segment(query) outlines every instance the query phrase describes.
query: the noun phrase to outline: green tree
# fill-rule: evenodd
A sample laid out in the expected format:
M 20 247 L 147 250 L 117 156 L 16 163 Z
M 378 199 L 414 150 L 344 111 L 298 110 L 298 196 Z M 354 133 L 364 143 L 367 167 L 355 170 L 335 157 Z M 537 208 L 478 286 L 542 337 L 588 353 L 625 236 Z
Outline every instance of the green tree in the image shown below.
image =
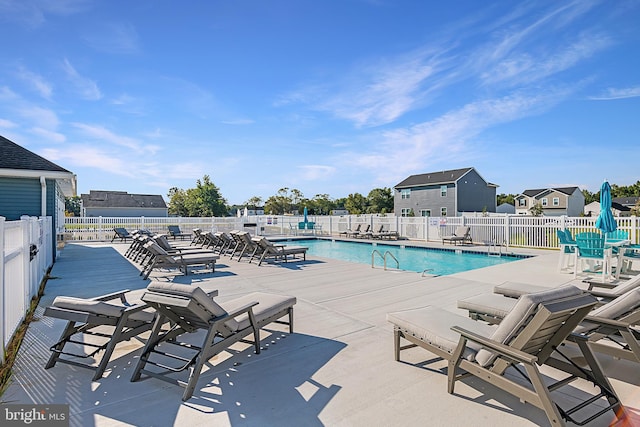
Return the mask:
M 174 215 L 194 217 L 215 216 L 228 216 L 228 211 L 225 199 L 221 196 L 219 188 L 211 181 L 209 176 L 205 175 L 202 180 L 196 180 L 196 187 L 185 190 L 174 187 L 169 190 L 170 205 L 169 206 L 169 213 Z
M 354 193 L 347 196 L 344 206 L 348 210 L 350 214 L 359 214 L 366 213 L 367 204 L 366 199 L 362 194 L 358 193 Z
M 256 208 L 262 206 L 263 200 L 261 197 L 257 196 L 253 196 L 244 203 L 247 207 L 255 209 Z
M 543 213 L 543 208 L 541 204 L 539 203 L 535 203 L 529 210 L 530 214 L 534 216 L 541 216 Z
M 313 208 L 313 213 L 321 215 L 328 215 L 335 207 L 335 203 L 331 199 L 328 194 L 317 194 L 311 201 Z
M 276 195 L 269 197 L 265 203 L 265 212 L 274 215 L 281 215 L 290 212 L 292 203 L 291 195 L 290 197 L 289 192 L 289 187 L 285 187 L 280 189 Z
M 393 212 L 394 206 L 394 197 L 392 192 L 390 188 L 376 188 L 370 191 L 367 197 L 367 213 L 379 213 L 384 214 L 388 213 Z
M 498 206 L 504 203 L 507 203 L 515 206 L 515 195 L 513 194 L 498 194 L 497 197 L 497 206 Z
M 81 196 L 73 196 L 71 197 L 65 197 L 65 216 L 72 216 L 77 217 L 81 216 Z

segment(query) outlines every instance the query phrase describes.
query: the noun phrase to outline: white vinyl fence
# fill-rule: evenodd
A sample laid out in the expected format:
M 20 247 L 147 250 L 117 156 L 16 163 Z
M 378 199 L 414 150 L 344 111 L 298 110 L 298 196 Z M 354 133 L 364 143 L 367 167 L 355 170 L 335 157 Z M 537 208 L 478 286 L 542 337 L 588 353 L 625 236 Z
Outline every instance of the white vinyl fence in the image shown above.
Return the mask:
M 203 218 L 169 217 L 148 218 L 142 217 L 83 217 L 65 218 L 65 240 L 100 241 L 112 240 L 114 227 L 123 227 L 130 231 L 137 229 L 145 229 L 155 233 L 168 233 L 167 225 L 178 225 L 183 232 L 191 232 L 195 227 L 206 231 L 228 231 L 236 229 L 249 231 L 253 234 L 271 236 L 315 235 L 336 236 L 340 233 L 354 228 L 358 225 L 369 225 L 374 233 L 383 225 L 385 230 L 396 231 L 404 238 L 413 240 L 440 241 L 442 237 L 451 235 L 459 225 L 470 226 L 472 239 L 475 244 L 524 247 L 531 248 L 558 248 L 557 229 L 569 229 L 574 235 L 586 231 L 595 231 L 595 217 L 536 217 L 517 215 L 469 215 L 453 217 L 398 217 L 391 215 L 366 215 L 320 216 L 310 215 L 307 220 L 315 224 L 315 231 L 299 229 L 299 223 L 303 221 L 302 216 L 272 216 L 266 215 L 243 217 L 211 217 Z M 627 232 L 632 243 L 640 243 L 640 217 L 616 217 L 618 228 Z
M 0 363 L 4 363 L 5 348 L 24 319 L 29 309 L 31 300 L 37 293 L 40 285 L 48 270 L 53 265 L 52 217 L 24 217 L 17 221 L 6 221 L 5 217 L 0 217 L 0 276 L 0 351 Z

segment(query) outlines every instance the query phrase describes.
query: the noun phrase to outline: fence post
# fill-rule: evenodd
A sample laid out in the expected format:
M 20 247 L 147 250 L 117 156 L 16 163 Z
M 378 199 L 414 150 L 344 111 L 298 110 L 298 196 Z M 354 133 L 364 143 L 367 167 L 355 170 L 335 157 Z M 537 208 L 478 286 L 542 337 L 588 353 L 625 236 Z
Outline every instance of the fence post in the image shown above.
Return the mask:
M 0 314 L 0 365 L 4 363 L 5 347 L 5 339 L 6 317 L 7 310 L 5 308 L 5 276 L 4 271 L 5 261 L 4 257 L 5 249 L 5 217 L 0 216 Z
M 637 244 L 637 233 L 639 225 L 638 221 L 639 217 L 634 216 L 633 214 L 631 217 L 631 223 L 632 221 L 630 232 L 630 239 L 632 244 Z
M 506 247 L 508 250 L 510 243 L 510 215 L 506 215 L 505 218 L 504 228 L 505 228 L 504 232 L 505 238 Z

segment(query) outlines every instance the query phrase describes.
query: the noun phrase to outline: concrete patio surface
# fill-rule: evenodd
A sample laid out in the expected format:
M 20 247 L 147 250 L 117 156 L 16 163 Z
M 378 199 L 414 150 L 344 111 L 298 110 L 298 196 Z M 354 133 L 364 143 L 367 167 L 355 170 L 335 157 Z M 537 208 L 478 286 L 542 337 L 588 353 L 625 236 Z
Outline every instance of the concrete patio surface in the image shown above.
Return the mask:
M 298 259 L 288 263 L 251 264 L 221 257 L 214 272 L 198 269 L 188 276 L 166 271 L 154 271 L 149 280 L 141 280 L 138 267 L 122 255 L 129 245 L 120 243 L 75 243 L 67 244 L 56 261 L 33 322 L 19 352 L 11 385 L 2 397 L 2 403 L 69 403 L 71 426 L 323 426 L 524 426 L 549 425 L 544 412 L 474 377 L 459 381 L 454 395 L 446 393 L 446 364 L 421 348 L 403 352 L 403 363 L 393 359 L 393 326 L 385 320 L 388 312 L 434 305 L 465 316 L 455 305 L 458 299 L 492 291 L 493 285 L 508 281 L 554 286 L 573 280 L 572 274 L 557 272 L 558 251 L 518 251 L 537 255 L 529 259 L 432 279 L 413 272 L 387 271 L 365 265 L 308 256 L 306 262 Z M 251 345 L 238 343 L 232 349 L 211 359 L 207 371 L 203 372 L 192 399 L 182 403 L 182 388 L 153 379 L 129 382 L 142 344 L 138 339 L 119 344 L 103 379 L 92 382 L 93 371 L 60 363 L 47 371 L 43 368 L 65 322 L 43 316 L 44 309 L 58 295 L 91 297 L 123 289 L 142 289 L 152 280 L 170 281 L 219 290 L 220 301 L 257 291 L 296 296 L 294 334 L 289 334 L 284 326 L 275 325 L 262 332 L 262 354 L 253 354 Z M 640 365 L 597 355 L 632 418 L 640 425 Z M 571 399 L 590 387 L 576 383 L 558 399 Z M 605 427 L 616 420 L 611 413 L 588 425 Z M 546 376 L 557 376 L 552 370 L 542 369 Z

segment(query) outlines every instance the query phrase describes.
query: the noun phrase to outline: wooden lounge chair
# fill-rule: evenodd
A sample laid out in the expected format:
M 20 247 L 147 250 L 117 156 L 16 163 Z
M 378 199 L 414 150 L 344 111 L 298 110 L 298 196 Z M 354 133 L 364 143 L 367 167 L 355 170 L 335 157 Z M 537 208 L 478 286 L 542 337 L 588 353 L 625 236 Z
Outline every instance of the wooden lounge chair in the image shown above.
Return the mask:
M 147 279 L 149 275 L 154 268 L 177 268 L 187 276 L 189 273 L 188 267 L 195 265 L 203 265 L 211 267 L 212 272 L 215 272 L 215 263 L 220 257 L 212 251 L 206 253 L 202 252 L 194 253 L 176 253 L 172 254 L 168 253 L 152 240 L 145 244 L 145 248 L 147 248 L 152 255 L 149 262 L 143 266 L 141 273 L 143 279 Z
M 456 245 L 459 243 L 462 244 L 468 243 L 472 243 L 472 239 L 470 233 L 470 226 L 458 226 L 453 234 L 449 236 L 442 237 L 442 242 L 443 244 L 447 241 Z
M 600 367 L 584 338 L 576 335 L 575 339 L 584 358 L 586 366 L 576 366 L 570 359 L 562 360 L 552 357 L 553 352 L 559 353 L 560 346 L 597 303 L 594 297 L 573 286 L 565 286 L 547 291 L 523 296 L 499 325 L 490 325 L 434 307 L 429 307 L 388 314 L 386 319 L 394 324 L 394 343 L 396 360 L 400 360 L 400 351 L 412 347 L 419 346 L 448 361 L 448 393 L 454 393 L 455 382 L 471 374 L 543 410 L 552 426 L 565 425 L 565 419 L 581 425 L 611 410 L 619 417 L 626 417 L 624 409 Z M 550 393 L 579 378 L 586 379 L 598 387 L 600 392 L 573 408 L 561 408 L 552 398 Z M 546 364 L 570 375 L 553 384 L 546 385 L 537 367 Z M 513 366 L 518 373 L 526 378 L 527 384 L 510 378 L 504 371 Z M 592 403 L 603 400 L 606 406 L 594 414 Z M 410 341 L 410 345 L 400 346 L 401 338 Z M 587 417 L 582 420 L 576 420 L 578 413 Z
M 362 224 L 358 223 L 356 226 L 353 230 L 349 229 L 345 230 L 346 231 L 339 232 L 339 235 L 345 235 L 345 237 L 349 237 L 349 235 L 360 232 L 360 231 Z
M 640 362 L 640 333 L 633 328 L 640 324 L 640 288 L 634 288 L 614 300 L 603 304 L 592 310 L 581 324 L 573 332 L 586 336 L 592 349 L 600 353 L 608 354 L 618 358 L 622 358 L 636 362 Z M 469 317 L 475 320 L 482 320 L 492 324 L 499 324 L 515 306 L 518 300 L 496 294 L 482 294 L 458 301 L 458 308 L 468 311 Z
M 173 237 L 175 241 L 176 237 L 180 237 L 182 241 L 185 238 L 191 238 L 192 234 L 190 233 L 183 233 L 177 225 L 168 225 L 168 227 L 169 235 Z
M 44 369 L 52 368 L 58 362 L 95 370 L 94 381 L 102 377 L 112 354 L 118 342 L 126 341 L 152 328 L 153 323 L 156 313 L 140 300 L 144 289 L 137 291 L 122 290 L 118 292 L 89 299 L 59 296 L 55 298 L 51 306 L 45 309 L 44 315 L 50 317 L 66 320 L 67 324 L 62 333 L 59 341 L 49 348 L 52 353 Z M 100 351 L 104 352 L 97 365 L 90 363 L 83 363 L 78 359 L 94 358 Z M 79 346 L 94 350 L 88 353 L 73 351 Z M 103 327 L 112 327 L 112 332 L 107 334 Z M 71 356 L 71 358 L 61 357 L 62 355 Z
M 270 241 L 263 237 L 257 237 L 252 239 L 259 247 L 262 252 L 261 253 L 258 265 L 261 265 L 264 260 L 268 258 L 274 258 L 274 260 L 283 259 L 286 263 L 288 260 L 288 256 L 293 256 L 301 254 L 303 255 L 303 259 L 306 260 L 306 254 L 308 247 L 281 245 L 275 245 Z M 250 263 L 253 258 L 258 253 L 254 253 L 251 258 Z
M 133 239 L 133 236 L 124 228 L 120 227 L 116 227 L 112 230 L 114 230 L 114 235 L 111 241 L 112 243 L 115 239 L 119 238 L 121 242 L 126 242 L 126 239 Z
M 181 400 L 185 401 L 191 398 L 204 365 L 215 355 L 227 349 L 231 345 L 252 335 L 256 354 L 260 353 L 260 342 L 259 329 L 273 322 L 288 324 L 290 333 L 293 333 L 293 307 L 297 301 L 294 297 L 263 293 L 254 293 L 219 304 L 199 287 L 170 283 L 151 283 L 141 299 L 156 309 L 159 314 L 150 336 L 131 377 L 131 381 L 137 381 L 143 374 L 186 387 Z M 179 341 L 179 337 L 200 331 L 206 331 L 202 344 L 198 346 Z M 169 376 L 190 368 L 190 375 L 186 383 Z M 288 321 L 278 320 L 288 315 Z M 169 321 L 172 325 L 166 330 Z

